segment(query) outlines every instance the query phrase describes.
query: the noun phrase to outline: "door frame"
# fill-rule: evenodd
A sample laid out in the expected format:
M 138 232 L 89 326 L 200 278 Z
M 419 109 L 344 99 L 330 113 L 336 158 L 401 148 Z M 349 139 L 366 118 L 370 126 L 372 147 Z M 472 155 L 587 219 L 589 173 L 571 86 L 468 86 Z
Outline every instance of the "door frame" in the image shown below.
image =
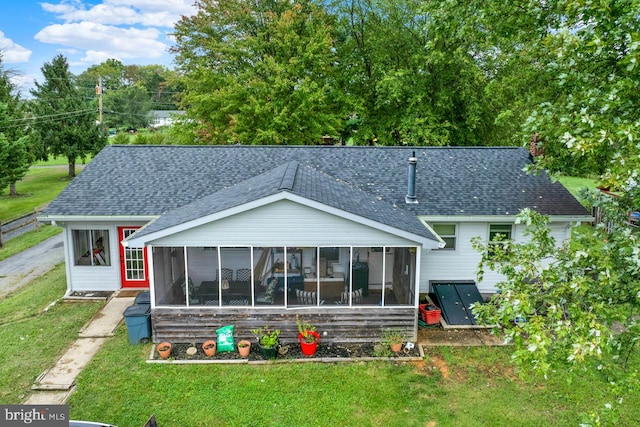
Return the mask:
M 149 288 L 149 273 L 147 253 L 146 248 L 126 248 L 120 243 L 119 246 L 120 273 L 121 281 L 121 288 Z M 143 267 L 144 279 L 127 279 L 126 269 L 127 265 L 125 258 L 126 252 L 133 250 L 137 250 L 141 251 L 143 258 Z M 125 239 L 125 231 L 137 230 L 141 226 L 117 226 L 118 242 L 121 242 Z

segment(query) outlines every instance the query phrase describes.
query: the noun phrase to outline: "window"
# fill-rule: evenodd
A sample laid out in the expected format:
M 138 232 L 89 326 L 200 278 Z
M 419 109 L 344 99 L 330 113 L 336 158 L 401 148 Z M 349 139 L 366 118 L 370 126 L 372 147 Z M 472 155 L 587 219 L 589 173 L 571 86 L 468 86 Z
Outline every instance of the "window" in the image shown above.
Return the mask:
M 489 237 L 488 248 L 490 256 L 493 252 L 493 248 L 495 248 L 495 245 L 503 245 L 507 242 L 511 240 L 512 236 L 512 224 L 490 224 L 489 229 Z
M 432 225 L 432 230 L 444 241 L 446 245 L 443 250 L 456 250 L 456 224 L 445 224 L 437 223 Z
M 73 230 L 72 233 L 75 261 L 75 265 L 106 266 L 110 266 L 109 235 L 108 230 Z

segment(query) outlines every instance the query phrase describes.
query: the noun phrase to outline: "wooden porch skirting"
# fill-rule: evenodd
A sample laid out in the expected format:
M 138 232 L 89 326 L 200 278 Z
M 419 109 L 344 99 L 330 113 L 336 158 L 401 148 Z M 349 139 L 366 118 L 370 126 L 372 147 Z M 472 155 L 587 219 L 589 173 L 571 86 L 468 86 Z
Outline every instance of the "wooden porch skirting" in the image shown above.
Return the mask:
M 280 340 L 282 344 L 297 342 L 296 314 L 305 322 L 312 324 L 320 334 L 323 342 L 331 341 L 337 343 L 375 342 L 380 340 L 383 329 L 398 328 L 404 331 L 408 339 L 414 342 L 417 338 L 417 307 L 375 307 L 322 309 L 317 307 L 294 309 L 255 309 L 247 308 L 200 309 L 196 308 L 156 308 L 152 310 L 151 317 L 154 342 L 167 341 L 177 343 L 201 343 L 208 339 L 216 339 L 216 329 L 228 325 L 234 325 L 234 339 L 254 338 L 253 329 L 267 325 L 272 328 L 281 330 Z

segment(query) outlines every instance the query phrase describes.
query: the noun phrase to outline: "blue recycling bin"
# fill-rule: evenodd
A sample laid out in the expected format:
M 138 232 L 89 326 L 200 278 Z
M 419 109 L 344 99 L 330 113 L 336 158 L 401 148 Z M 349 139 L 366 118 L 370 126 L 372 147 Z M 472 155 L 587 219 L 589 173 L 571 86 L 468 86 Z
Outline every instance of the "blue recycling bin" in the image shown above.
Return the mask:
M 150 292 L 148 291 L 144 291 L 142 292 L 141 292 L 137 295 L 136 296 L 134 300 L 134 304 L 140 305 L 143 304 L 150 304 Z
M 135 304 L 126 308 L 123 314 L 128 332 L 129 342 L 133 345 L 149 342 L 151 337 L 150 310 L 150 306 L 146 304 Z

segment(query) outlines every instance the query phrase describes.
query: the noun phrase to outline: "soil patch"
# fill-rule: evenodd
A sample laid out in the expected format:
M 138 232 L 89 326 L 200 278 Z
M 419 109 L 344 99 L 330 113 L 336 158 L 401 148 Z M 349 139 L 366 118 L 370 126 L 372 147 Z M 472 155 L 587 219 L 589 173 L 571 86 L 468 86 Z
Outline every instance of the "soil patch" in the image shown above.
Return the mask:
M 317 353 L 313 356 L 307 356 L 303 355 L 299 345 L 295 344 L 282 345 L 276 360 L 313 359 L 369 358 L 374 357 L 380 357 L 379 351 L 376 351 L 374 343 L 352 344 L 319 343 Z M 195 360 L 230 361 L 247 359 L 250 361 L 264 360 L 258 346 L 254 343 L 252 343 L 250 355 L 246 358 L 241 357 L 237 351 L 227 352 L 221 352 L 217 351 L 215 355 L 211 357 L 207 357 L 202 350 L 202 343 L 198 343 L 195 345 L 197 352 L 192 355 L 187 354 L 188 348 L 193 346 L 190 344 L 173 344 L 172 347 L 170 358 L 174 360 Z M 400 360 L 421 357 L 419 348 L 416 346 L 410 350 L 404 350 L 399 353 L 389 353 L 382 356 Z M 160 359 L 156 350 L 153 353 L 153 359 Z

